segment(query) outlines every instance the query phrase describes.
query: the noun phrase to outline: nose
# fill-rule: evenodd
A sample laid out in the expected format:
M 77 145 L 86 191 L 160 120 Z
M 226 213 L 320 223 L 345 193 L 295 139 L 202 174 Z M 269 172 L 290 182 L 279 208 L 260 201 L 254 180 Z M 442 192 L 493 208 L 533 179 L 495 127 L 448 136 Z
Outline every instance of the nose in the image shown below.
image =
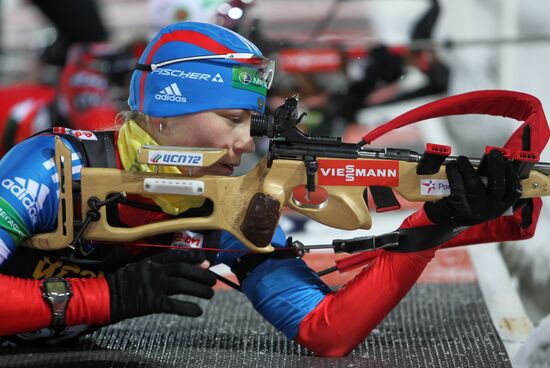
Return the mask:
M 253 140 L 249 133 L 247 133 L 246 136 L 242 136 L 238 138 L 235 142 L 233 149 L 236 154 L 252 153 L 255 149 L 255 145 Z
M 255 145 L 253 140 L 250 134 L 250 120 L 249 122 L 240 124 L 240 128 L 233 146 L 233 149 L 236 154 L 252 153 L 255 149 Z

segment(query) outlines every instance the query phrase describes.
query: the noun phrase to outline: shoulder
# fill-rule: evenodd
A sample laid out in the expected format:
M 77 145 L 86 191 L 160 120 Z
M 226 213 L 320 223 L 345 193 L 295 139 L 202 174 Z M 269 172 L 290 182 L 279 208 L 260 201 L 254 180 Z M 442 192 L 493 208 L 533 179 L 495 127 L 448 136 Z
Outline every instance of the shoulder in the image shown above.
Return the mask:
M 55 135 L 51 134 L 42 134 L 30 138 L 14 146 L 0 161 L 0 178 L 4 178 L 7 174 L 16 172 L 23 174 L 27 173 L 31 176 L 40 175 L 41 173 L 48 172 L 55 170 Z M 72 157 L 73 173 L 80 171 L 81 165 L 80 153 L 69 140 L 63 139 L 64 142 L 69 148 L 73 152 Z
M 0 161 L 0 197 L 9 207 L 13 214 L 12 218 L 20 219 L 19 224 L 31 233 L 51 230 L 56 223 L 59 193 L 59 178 L 55 164 L 55 140 L 53 135 L 40 135 L 28 139 L 13 147 Z M 78 154 L 72 153 L 73 178 L 78 180 L 80 161 Z
M 46 161 L 50 160 L 53 156 L 55 152 L 54 149 L 54 136 L 48 135 L 40 135 L 26 140 L 16 145 L 4 156 L 0 162 L 0 172 L 19 167 L 25 167 L 32 171 L 37 166 L 44 166 Z

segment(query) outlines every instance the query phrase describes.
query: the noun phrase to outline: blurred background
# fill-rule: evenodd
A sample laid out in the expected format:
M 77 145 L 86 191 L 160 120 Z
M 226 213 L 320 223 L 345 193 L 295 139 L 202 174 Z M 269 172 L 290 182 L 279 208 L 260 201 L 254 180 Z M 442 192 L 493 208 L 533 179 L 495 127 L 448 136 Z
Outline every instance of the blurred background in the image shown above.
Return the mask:
M 367 131 L 413 108 L 447 95 L 483 89 L 505 89 L 521 91 L 538 97 L 545 108 L 550 109 L 550 72 L 546 69 L 550 58 L 550 2 L 542 0 L 254 0 L 34 0 L 2 0 L 0 4 L 0 136 L 0 155 L 13 144 L 36 131 L 54 124 L 84 129 L 112 127 L 117 112 L 126 109 L 127 87 L 134 63 L 151 36 L 162 26 L 180 20 L 215 22 L 235 30 L 255 42 L 266 55 L 276 61 L 276 76 L 267 108 L 274 109 L 288 96 L 299 93 L 302 111 L 309 113 L 301 126 L 313 134 L 343 136 L 346 141 L 357 142 Z M 434 119 L 399 130 L 380 140 L 377 145 L 422 150 L 426 142 L 452 145 L 454 153 L 478 158 L 486 145 L 501 146 L 519 122 L 507 119 L 476 115 Z M 534 323 L 550 312 L 550 255 L 549 204 L 547 199 L 536 238 L 516 244 L 502 244 L 501 250 L 512 274 L 517 277 L 520 294 Z M 342 237 L 342 233 L 320 227 L 288 212 L 282 221 L 289 233 L 305 243 Z M 404 203 L 402 213 L 386 217 L 374 214 L 374 233 L 392 230 L 417 205 Z M 243 170 L 254 166 L 256 156 L 249 158 Z M 550 151 L 545 149 L 541 161 L 550 161 Z M 257 141 L 260 153 L 266 143 Z

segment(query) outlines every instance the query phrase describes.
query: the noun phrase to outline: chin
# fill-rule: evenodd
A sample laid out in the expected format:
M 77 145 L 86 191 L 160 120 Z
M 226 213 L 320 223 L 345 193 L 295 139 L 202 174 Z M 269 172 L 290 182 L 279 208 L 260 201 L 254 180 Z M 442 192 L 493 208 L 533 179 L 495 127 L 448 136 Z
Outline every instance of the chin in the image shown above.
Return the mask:
M 200 176 L 210 175 L 219 176 L 231 176 L 234 172 L 233 168 L 228 167 L 224 166 L 216 166 L 218 167 L 213 167 L 206 170 L 200 173 Z
M 233 174 L 234 170 L 232 167 L 225 167 L 225 166 L 218 169 L 217 167 L 216 171 L 215 169 L 216 173 L 212 175 L 224 176 L 230 176 Z

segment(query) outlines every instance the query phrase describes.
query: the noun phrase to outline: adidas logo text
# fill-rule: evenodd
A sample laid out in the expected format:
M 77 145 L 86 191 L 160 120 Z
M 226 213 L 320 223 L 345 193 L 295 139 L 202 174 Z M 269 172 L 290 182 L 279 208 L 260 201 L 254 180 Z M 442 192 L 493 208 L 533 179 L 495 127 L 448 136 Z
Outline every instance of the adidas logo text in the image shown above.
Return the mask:
M 2 186 L 8 190 L 21 202 L 27 211 L 33 223 L 36 224 L 38 217 L 38 212 L 43 206 L 44 201 L 49 193 L 48 187 L 35 181 L 30 179 L 26 180 L 19 177 L 15 177 L 15 181 L 8 179 L 2 181 Z
M 157 100 L 173 102 L 185 103 L 187 102 L 186 97 L 182 96 L 181 92 L 178 86 L 175 82 L 169 85 L 171 86 L 166 87 L 155 95 L 155 99 Z

